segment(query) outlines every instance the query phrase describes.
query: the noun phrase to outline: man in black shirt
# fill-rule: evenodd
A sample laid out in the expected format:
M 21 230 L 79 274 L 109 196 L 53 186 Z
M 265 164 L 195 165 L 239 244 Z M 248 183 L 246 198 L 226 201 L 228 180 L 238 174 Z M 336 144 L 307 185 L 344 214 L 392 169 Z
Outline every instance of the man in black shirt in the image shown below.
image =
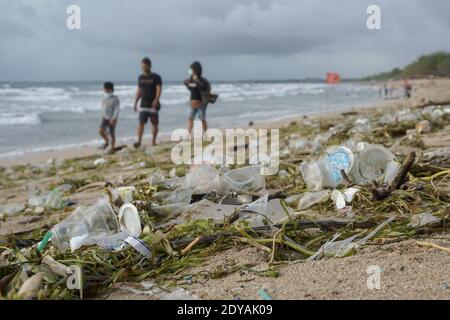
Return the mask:
M 135 113 L 139 110 L 139 123 L 137 132 L 138 140 L 134 145 L 135 149 L 141 146 L 145 124 L 150 120 L 152 127 L 152 145 L 156 145 L 156 136 L 157 138 L 159 120 L 158 113 L 160 109 L 160 104 L 159 100 L 161 95 L 162 81 L 161 77 L 157 74 L 151 72 L 151 60 L 147 57 L 142 60 L 141 66 L 143 73 L 138 79 L 138 86 L 134 106 Z M 138 102 L 140 100 L 140 106 L 138 110 Z

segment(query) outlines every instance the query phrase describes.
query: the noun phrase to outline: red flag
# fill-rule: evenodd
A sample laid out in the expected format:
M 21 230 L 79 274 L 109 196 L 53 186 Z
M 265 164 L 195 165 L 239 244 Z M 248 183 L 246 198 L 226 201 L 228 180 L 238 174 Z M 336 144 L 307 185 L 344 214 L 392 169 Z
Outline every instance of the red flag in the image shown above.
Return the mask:
M 330 84 L 340 83 L 341 79 L 339 74 L 337 73 L 327 73 L 326 81 L 329 85 Z

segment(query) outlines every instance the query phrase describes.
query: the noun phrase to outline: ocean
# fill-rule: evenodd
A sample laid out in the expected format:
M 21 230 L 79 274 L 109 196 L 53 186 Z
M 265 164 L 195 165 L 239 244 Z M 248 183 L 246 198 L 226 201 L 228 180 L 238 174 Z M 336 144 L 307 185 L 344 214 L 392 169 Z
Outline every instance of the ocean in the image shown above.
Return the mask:
M 102 82 L 58 82 L 14 83 L 0 82 L 0 157 L 15 157 L 27 153 L 92 145 L 99 145 L 103 142 L 97 133 L 101 117 L 101 100 L 103 95 Z M 246 127 L 250 121 L 257 122 L 287 118 L 292 116 L 339 110 L 353 106 L 367 105 L 379 99 L 378 87 L 356 83 L 345 83 L 327 86 L 325 83 L 296 81 L 264 81 L 212 82 L 213 92 L 219 94 L 219 100 L 214 104 L 207 107 L 207 118 L 209 127 L 223 128 Z M 163 87 L 160 116 L 160 132 L 166 135 L 176 128 L 184 128 L 189 114 L 189 93 L 181 82 L 166 82 Z M 132 108 L 137 85 L 133 82 L 115 82 L 115 94 L 120 98 L 121 107 L 118 125 L 116 132 L 118 143 L 130 143 L 134 141 L 137 123 L 137 115 Z M 143 143 L 148 143 L 149 126 L 145 133 L 147 140 Z

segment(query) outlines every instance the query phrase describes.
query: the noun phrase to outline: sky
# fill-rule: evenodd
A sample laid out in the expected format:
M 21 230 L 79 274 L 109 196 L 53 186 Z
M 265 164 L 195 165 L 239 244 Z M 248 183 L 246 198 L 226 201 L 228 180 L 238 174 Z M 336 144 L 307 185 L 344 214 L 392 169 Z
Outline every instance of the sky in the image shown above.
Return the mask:
M 135 80 L 140 73 L 140 61 L 145 55 L 152 59 L 154 71 L 167 80 L 178 80 L 186 78 L 189 64 L 198 59 L 203 65 L 207 77 L 212 80 L 280 79 L 323 78 L 326 72 L 338 72 L 345 78 L 360 77 L 404 66 L 423 54 L 439 51 L 450 51 L 450 1 L 446 0 L 264 0 L 258 1 L 214 0 L 0 0 L 0 81 L 117 80 Z M 65 12 L 69 5 L 79 5 L 81 12 L 81 30 L 70 30 L 65 26 L 69 15 Z M 369 5 L 378 5 L 381 10 L 381 30 L 368 30 L 366 23 L 368 16 L 366 10 Z

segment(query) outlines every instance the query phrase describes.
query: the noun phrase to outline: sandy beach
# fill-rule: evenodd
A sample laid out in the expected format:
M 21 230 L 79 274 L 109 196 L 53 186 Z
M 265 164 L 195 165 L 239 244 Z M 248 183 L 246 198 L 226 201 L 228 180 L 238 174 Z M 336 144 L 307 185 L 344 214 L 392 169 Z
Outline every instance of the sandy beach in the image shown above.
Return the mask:
M 188 266 L 175 272 L 167 272 L 167 278 L 173 276 L 173 282 L 202 299 L 262 299 L 258 292 L 262 287 L 274 299 L 450 299 L 450 253 L 434 248 L 420 247 L 416 241 L 432 242 L 444 247 L 450 248 L 450 233 L 446 227 L 436 232 L 428 232 L 411 237 L 388 235 L 382 239 L 378 238 L 359 248 L 354 255 L 342 258 L 331 258 L 308 262 L 302 259 L 272 263 L 270 267 L 277 270 L 278 277 L 269 277 L 253 271 L 266 270 L 271 257 L 269 253 L 249 244 L 238 243 L 204 256 L 198 266 Z M 107 155 L 93 147 L 89 147 L 28 154 L 18 157 L 0 159 L 0 205 L 4 208 L 27 203 L 28 195 L 27 186 L 33 185 L 44 194 L 60 184 L 68 183 L 74 186 L 67 196 L 78 205 L 90 205 L 105 194 L 103 186 L 108 181 L 116 186 L 141 185 L 158 168 L 169 171 L 171 167 L 170 151 L 173 144 L 167 141 L 161 141 L 159 146 L 153 147 L 146 145 L 140 150 L 125 149 L 113 155 Z M 407 109 L 420 110 L 425 104 L 433 105 L 450 104 L 450 79 L 445 79 L 413 80 L 413 99 L 380 100 L 377 104 L 361 107 L 351 107 L 344 111 L 323 113 L 305 117 L 301 115 L 274 122 L 255 122 L 253 128 L 280 128 L 280 142 L 282 149 L 301 132 L 304 122 L 316 124 L 325 130 L 337 124 L 353 124 L 357 119 L 366 118 L 375 123 L 383 115 Z M 70 210 L 47 210 L 38 213 L 27 207 L 18 213 L 1 215 L 0 240 L 7 241 L 9 234 L 26 235 L 36 230 L 45 230 L 67 216 Z M 424 153 L 450 148 L 450 127 L 448 122 L 442 126 L 432 127 L 431 131 L 414 136 L 413 142 L 404 143 L 405 133 L 389 139 L 389 150 L 401 159 L 412 151 L 416 151 L 419 161 Z M 158 294 L 151 295 L 137 292 L 143 289 L 138 282 L 120 281 L 114 283 L 109 291 L 96 298 L 121 299 L 160 299 Z M 367 288 L 368 267 L 374 265 L 381 267 L 381 289 Z M 434 181 L 437 194 L 444 198 L 449 194 L 449 173 Z M 311 155 L 292 154 L 282 157 L 282 162 L 295 167 Z M 313 210 L 308 214 L 312 217 L 343 218 L 340 214 L 332 211 Z M 216 272 L 222 270 L 223 275 L 199 280 L 185 281 L 193 275 Z M 278 180 L 269 182 L 268 187 L 269 191 L 284 189 L 287 185 L 277 185 Z M 449 219 L 448 203 L 442 208 L 444 219 Z M 444 171 L 450 169 L 447 164 L 433 164 Z M 105 160 L 104 165 L 94 165 L 94 161 L 100 158 Z M 409 217 L 406 212 L 402 218 Z

